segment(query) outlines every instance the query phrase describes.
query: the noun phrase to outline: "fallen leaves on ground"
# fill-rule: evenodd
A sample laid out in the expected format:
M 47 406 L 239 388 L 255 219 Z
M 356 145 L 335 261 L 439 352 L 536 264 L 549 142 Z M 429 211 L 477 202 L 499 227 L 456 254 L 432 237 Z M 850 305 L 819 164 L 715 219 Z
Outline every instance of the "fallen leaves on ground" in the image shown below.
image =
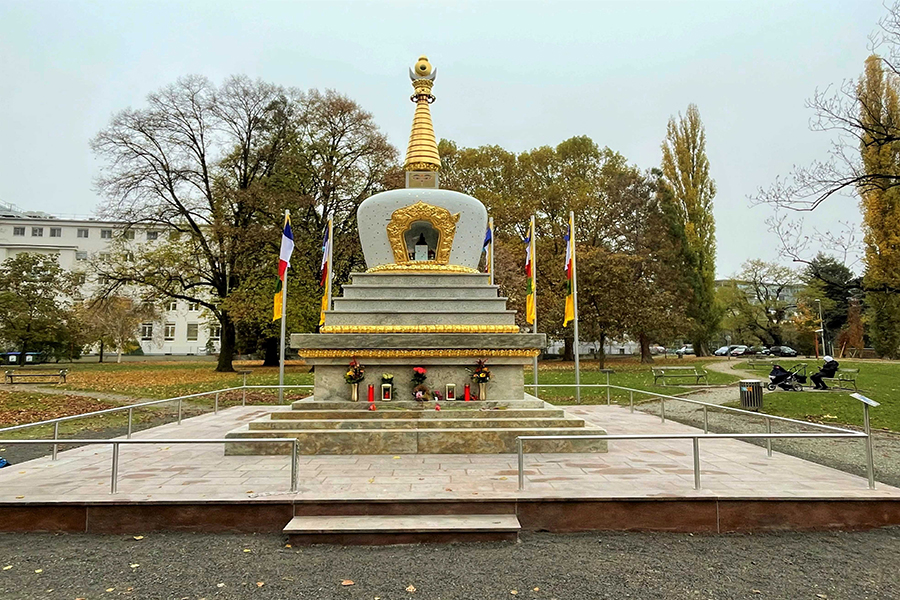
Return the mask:
M 343 586 L 350 586 L 354 585 L 354 581 L 347 579 L 346 579 L 341 582 L 342 587 Z
M 406 591 L 410 593 L 414 593 L 416 590 L 416 589 L 413 585 L 409 585 L 406 589 Z
M 96 399 L 73 395 L 45 395 L 34 393 L 0 391 L 0 424 L 7 425 L 16 425 L 30 423 L 91 412 L 113 407 L 119 405 Z

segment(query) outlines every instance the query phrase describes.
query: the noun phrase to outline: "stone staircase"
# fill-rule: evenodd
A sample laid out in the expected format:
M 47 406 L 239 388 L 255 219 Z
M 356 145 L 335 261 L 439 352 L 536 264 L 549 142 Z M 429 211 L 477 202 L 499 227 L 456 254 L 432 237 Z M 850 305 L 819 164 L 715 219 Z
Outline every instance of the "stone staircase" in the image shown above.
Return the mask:
M 527 395 L 523 400 L 497 401 L 460 401 L 442 402 L 439 410 L 435 402 L 393 401 L 376 403 L 376 411 L 371 411 L 367 402 L 318 401 L 306 399 L 293 403 L 290 410 L 277 411 L 228 433 L 227 438 L 256 437 L 285 437 L 298 439 L 300 454 L 479 454 L 516 453 L 516 437 L 528 435 L 603 435 L 606 431 L 569 416 L 563 410 Z M 527 452 L 606 452 L 606 440 L 539 440 L 527 443 Z M 226 455 L 290 454 L 292 444 L 248 443 L 227 444 Z

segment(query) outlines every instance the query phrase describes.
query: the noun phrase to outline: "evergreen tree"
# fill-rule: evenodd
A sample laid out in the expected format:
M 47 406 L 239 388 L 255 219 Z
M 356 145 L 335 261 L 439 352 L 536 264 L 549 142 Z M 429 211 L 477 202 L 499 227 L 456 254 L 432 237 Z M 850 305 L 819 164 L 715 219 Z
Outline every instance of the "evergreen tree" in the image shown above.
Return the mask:
M 706 136 L 697 105 L 690 104 L 685 115 L 670 119 L 665 139 L 662 145 L 662 180 L 672 193 L 664 195 L 674 204 L 676 217 L 682 223 L 685 242 L 683 249 L 684 259 L 688 266 L 685 274 L 692 291 L 692 300 L 688 305 L 688 315 L 692 323 L 690 337 L 698 357 L 707 354 L 709 341 L 717 331 L 721 317 L 721 311 L 715 302 L 715 225 L 713 213 L 713 201 L 716 191 L 715 183 L 710 174 L 710 167 L 706 152 Z

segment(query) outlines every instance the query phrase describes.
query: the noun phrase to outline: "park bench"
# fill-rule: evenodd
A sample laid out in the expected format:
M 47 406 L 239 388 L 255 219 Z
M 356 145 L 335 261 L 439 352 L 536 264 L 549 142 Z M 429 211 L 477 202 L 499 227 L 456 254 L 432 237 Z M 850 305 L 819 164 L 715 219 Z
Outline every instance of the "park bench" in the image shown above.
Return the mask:
M 67 369 L 61 369 L 57 372 L 22 373 L 9 370 L 5 371 L 5 381 L 10 384 L 21 383 L 66 383 Z
M 666 385 L 665 380 L 670 378 L 679 379 L 694 379 L 694 384 L 699 384 L 702 378 L 704 383 L 708 383 L 706 371 L 699 370 L 695 367 L 656 367 L 652 369 L 655 385 L 659 380 L 663 381 L 662 385 Z
M 859 374 L 860 369 L 839 368 L 834 377 L 832 378 L 823 378 L 823 382 L 830 382 L 832 386 L 837 389 L 850 389 L 849 386 L 845 388 L 843 384 L 852 384 L 854 391 L 858 391 L 856 380 Z
M 752 369 L 761 368 L 759 367 L 766 368 L 770 367 L 774 364 L 774 360 L 770 358 L 762 359 L 764 358 L 759 358 L 755 359 L 750 359 L 748 362 L 748 368 Z

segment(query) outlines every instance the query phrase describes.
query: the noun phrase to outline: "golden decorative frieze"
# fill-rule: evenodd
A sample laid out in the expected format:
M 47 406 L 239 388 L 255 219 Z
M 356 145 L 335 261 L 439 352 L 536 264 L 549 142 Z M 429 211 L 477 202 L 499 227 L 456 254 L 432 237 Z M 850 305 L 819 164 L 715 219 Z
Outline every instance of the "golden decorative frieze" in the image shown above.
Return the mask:
M 405 235 L 415 221 L 425 221 L 431 224 L 438 232 L 438 238 L 433 264 L 444 265 L 448 264 L 451 250 L 456 230 L 456 225 L 460 217 L 460 213 L 452 214 L 448 209 L 419 201 L 415 204 L 398 209 L 392 213 L 390 222 L 387 227 L 387 234 L 396 263 L 417 265 L 425 261 L 414 262 L 409 260 L 409 250 L 406 243 Z
M 537 356 L 542 352 L 538 349 L 499 349 L 495 350 L 477 349 L 390 350 L 386 349 L 331 350 L 327 349 L 299 349 L 298 354 L 303 358 L 453 358 L 476 357 L 532 357 Z
M 327 325 L 320 328 L 320 333 L 335 333 L 339 334 L 358 333 L 376 334 L 387 333 L 520 333 L 519 327 L 514 325 L 371 325 L 349 325 L 345 326 L 337 325 Z
M 438 264 L 434 261 L 421 261 L 417 262 L 409 262 L 402 264 L 383 264 L 367 269 L 365 273 L 403 272 L 401 273 L 433 272 L 437 271 L 441 272 L 452 273 L 472 274 L 481 273 L 476 269 L 458 265 Z

